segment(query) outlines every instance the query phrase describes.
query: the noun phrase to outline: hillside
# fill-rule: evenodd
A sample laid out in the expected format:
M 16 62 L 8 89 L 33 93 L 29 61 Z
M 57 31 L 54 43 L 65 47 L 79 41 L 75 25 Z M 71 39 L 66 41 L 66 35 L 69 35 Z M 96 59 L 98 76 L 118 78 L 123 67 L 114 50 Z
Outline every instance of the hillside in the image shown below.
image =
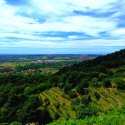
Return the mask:
M 66 94 L 69 95 L 72 102 L 72 106 L 73 108 L 76 112 L 76 118 L 84 118 L 87 116 L 91 116 L 101 114 L 105 111 L 111 109 L 113 109 L 117 107 L 123 107 L 121 106 L 125 104 L 125 50 L 121 50 L 121 51 L 106 55 L 107 56 L 101 56 L 96 58 L 92 60 L 85 61 L 81 63 L 75 64 L 71 66 L 65 67 L 59 70 L 56 74 L 51 77 L 50 81 L 54 86 L 58 86 L 62 89 L 63 89 Z
M 95 116 L 81 120 L 74 120 L 76 119 L 72 120 L 58 122 L 54 122 L 48 125 L 125 125 L 125 118 L 124 120 L 125 116 L 125 107 L 120 108 L 122 109 L 116 109 L 112 111 L 110 111 L 102 115 L 100 115 L 96 117 Z
M 40 97 L 41 102 L 45 103 L 43 105 L 43 107 L 39 107 L 41 108 L 39 109 L 43 108 L 44 106 L 44 108 L 48 109 L 48 113 L 49 112 L 51 117 L 53 118 L 51 119 L 58 120 L 56 119 L 61 120 L 65 120 L 71 118 L 71 119 L 75 118 L 75 113 L 72 109 L 71 106 L 71 102 L 68 98 L 63 91 L 58 88 L 52 88 L 50 89 L 45 91 L 41 93 L 40 94 L 39 99 Z
M 0 124 L 7 122 L 9 124 L 16 121 L 21 124 L 36 123 L 40 125 L 49 123 L 54 121 L 58 121 L 58 123 L 64 125 L 60 122 L 68 120 L 71 121 L 74 119 L 73 124 L 80 121 L 80 123 L 89 122 L 85 120 L 93 120 L 100 121 L 96 120 L 101 118 L 104 121 L 109 115 L 113 116 L 113 115 L 117 117 L 117 113 L 119 113 L 120 117 L 124 117 L 125 109 L 123 108 L 125 103 L 125 50 L 120 50 L 122 51 L 117 52 L 103 56 L 98 57 L 92 60 L 84 61 L 83 62 L 64 67 L 54 74 L 48 74 L 41 71 L 37 72 L 20 72 L 15 71 L 9 74 L 4 73 L 0 74 Z M 122 108 L 122 112 L 117 112 L 116 114 L 112 113 L 116 108 Z M 30 65 L 31 70 L 35 65 Z M 112 111 L 108 115 L 105 113 Z M 70 125 L 68 121 L 65 123 Z M 112 118 L 108 120 L 110 120 L 115 117 L 110 117 Z M 84 120 L 77 120 L 82 119 Z M 40 66 L 44 64 L 39 65 Z

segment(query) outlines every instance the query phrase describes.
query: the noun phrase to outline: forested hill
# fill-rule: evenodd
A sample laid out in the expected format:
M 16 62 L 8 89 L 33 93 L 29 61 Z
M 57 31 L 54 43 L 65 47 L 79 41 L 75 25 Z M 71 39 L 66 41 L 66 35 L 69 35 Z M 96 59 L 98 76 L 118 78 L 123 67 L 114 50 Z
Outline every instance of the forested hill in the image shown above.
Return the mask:
M 96 70 L 102 68 L 113 68 L 118 67 L 124 65 L 125 65 L 125 49 L 123 49 L 123 50 L 115 52 L 114 53 L 103 56 L 100 56 L 92 60 L 83 61 L 83 62 L 76 64 L 73 65 L 69 67 L 65 67 L 63 68 L 58 72 L 59 74 L 64 73 L 68 71 L 86 71 L 94 69 Z
M 125 49 L 114 53 L 103 56 L 100 56 L 92 60 L 83 61 L 83 62 L 75 64 L 70 66 L 64 67 L 63 68 L 58 71 L 60 72 L 58 72 L 51 77 L 50 81 L 53 83 L 61 83 L 68 82 L 77 84 L 75 83 L 77 82 L 78 84 L 80 80 L 84 78 L 85 79 L 83 80 L 88 79 L 87 81 L 94 77 L 98 77 L 103 74 L 99 74 L 102 73 L 103 73 L 104 77 L 106 75 L 108 77 L 112 75 L 114 70 L 112 69 L 118 69 L 116 68 L 121 67 L 125 65 Z M 102 78 L 98 78 L 100 79 Z
M 37 70 L 37 72 L 26 72 L 24 68 L 22 71 L 14 70 L 14 72 L 6 73 L 1 73 L 0 76 L 0 125 L 6 124 L 9 125 L 22 125 L 31 123 L 35 123 L 41 125 L 43 125 L 55 121 L 62 121 L 72 119 L 85 119 L 78 124 L 86 122 L 86 125 L 92 120 L 92 124 L 97 121 L 97 125 L 101 122 L 96 119 L 102 119 L 105 123 L 101 125 L 110 125 L 106 123 L 111 119 L 114 120 L 117 116 L 117 120 L 124 120 L 122 119 L 125 115 L 125 105 L 124 107 L 125 101 L 125 50 L 121 50 L 121 51 L 110 54 L 103 56 L 97 57 L 97 58 L 68 66 L 62 68 L 54 74 L 45 74 L 42 70 Z M 31 68 L 29 69 L 34 69 L 34 65 L 28 64 Z M 39 69 L 44 64 L 39 64 L 40 67 L 36 67 Z M 72 121 L 77 124 L 79 120 L 75 120 L 77 121 Z M 67 121 L 66 124 L 71 125 Z M 23 67 L 26 65 L 22 65 L 22 69 Z M 55 125 L 57 123 L 51 123 Z M 113 111 L 110 113 L 111 109 Z M 121 122 L 118 123 L 121 125 Z M 95 117 L 93 120 L 93 116 Z M 111 116 L 109 120 L 109 116 Z M 2 71 L 2 65 L 1 68 Z
M 84 62 L 65 67 L 61 69 L 55 74 L 50 78 L 50 82 L 51 82 L 53 86 L 57 86 L 64 90 L 65 93 L 69 96 L 72 101 L 71 105 L 76 112 L 76 118 L 80 118 L 78 119 L 84 118 L 87 116 L 94 116 L 103 112 L 110 109 L 114 109 L 114 108 L 123 106 L 125 103 L 125 74 L 125 50 L 121 50 L 121 51 L 110 54 L 103 56 L 98 57 L 92 60 L 84 61 Z

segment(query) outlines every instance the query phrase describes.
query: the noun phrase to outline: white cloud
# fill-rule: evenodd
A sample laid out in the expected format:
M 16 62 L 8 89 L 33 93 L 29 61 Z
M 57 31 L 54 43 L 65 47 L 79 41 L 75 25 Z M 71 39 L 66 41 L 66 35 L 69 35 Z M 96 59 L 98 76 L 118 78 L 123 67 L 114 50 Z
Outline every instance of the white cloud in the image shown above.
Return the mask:
M 2 40 L 8 40 L 8 38 L 18 38 L 18 40 L 21 39 L 27 39 L 33 41 L 34 39 L 34 42 L 39 40 L 40 42 L 40 40 L 43 41 L 50 41 L 48 40 L 53 41 L 55 41 L 53 40 L 58 41 L 56 40 L 61 41 L 66 39 L 59 37 L 49 37 L 41 36 L 43 37 L 39 36 L 36 36 L 32 34 L 28 34 L 14 33 L 0 33 L 0 40 L 4 39 Z
M 0 32 L 1 30 L 0 37 L 0 47 L 6 47 L 4 46 L 14 47 L 19 46 L 26 47 L 24 46 L 31 47 L 59 47 L 76 48 L 88 46 L 106 46 L 125 45 L 124 43 L 125 39 L 124 35 L 125 33 L 125 28 L 119 29 L 117 27 L 118 22 L 119 24 L 117 17 L 122 14 L 124 13 L 119 11 L 119 8 L 115 9 L 115 11 L 118 10 L 113 16 L 107 17 L 96 17 L 89 15 L 73 15 L 73 11 L 77 10 L 85 12 L 89 11 L 94 12 L 95 10 L 101 13 L 102 12 L 107 12 L 120 0 L 64 0 L 59 0 L 61 1 L 55 0 L 29 0 L 29 4 L 24 6 L 12 6 L 6 3 L 5 0 L 0 0 Z M 36 31 L 42 34 L 46 32 L 60 32 L 58 31 L 65 32 L 77 32 L 89 35 L 98 38 L 95 40 L 85 40 L 75 41 L 77 40 L 70 41 L 73 39 L 78 38 L 78 36 L 74 36 L 70 35 L 67 39 L 62 37 L 63 36 L 58 37 L 54 36 L 56 37 L 40 36 L 36 35 Z M 4 43 L 2 40 L 6 39 L 6 37 L 12 37 L 28 39 L 31 41 L 24 40 L 26 41 L 17 42 L 13 43 L 14 44 L 8 42 Z M 101 38 L 99 34 L 101 32 L 105 32 L 110 35 L 111 39 L 120 39 L 118 40 L 108 40 L 105 38 Z M 43 19 L 46 21 L 41 22 L 37 20 Z M 22 14 L 26 14 L 25 16 Z M 60 41 L 62 42 L 57 42 Z
M 74 10 L 82 10 L 80 11 L 84 10 L 83 11 L 90 9 L 106 9 L 110 7 L 109 5 L 114 2 L 116 2 L 116 0 L 87 0 L 89 1 L 83 0 L 59 0 L 61 1 L 55 0 L 31 0 L 31 5 L 36 9 L 41 11 L 38 11 L 42 14 L 60 14 L 58 15 L 62 14 L 61 15 L 68 13 L 70 13 Z
M 119 39 L 122 38 L 124 38 L 125 40 L 125 28 L 118 28 L 120 29 L 116 29 L 112 31 L 111 30 L 111 35 Z
M 11 48 L 16 47 L 22 47 L 37 48 L 77 48 L 92 47 L 99 46 L 97 47 L 103 46 L 101 47 L 114 46 L 125 46 L 125 41 L 124 39 L 116 40 L 105 40 L 98 39 L 94 40 L 87 40 L 81 41 L 83 40 L 67 41 L 58 43 L 57 41 L 50 42 L 48 41 L 25 41 L 10 43 L 1 42 L 0 47 L 11 47 L 9 48 L 13 47 Z

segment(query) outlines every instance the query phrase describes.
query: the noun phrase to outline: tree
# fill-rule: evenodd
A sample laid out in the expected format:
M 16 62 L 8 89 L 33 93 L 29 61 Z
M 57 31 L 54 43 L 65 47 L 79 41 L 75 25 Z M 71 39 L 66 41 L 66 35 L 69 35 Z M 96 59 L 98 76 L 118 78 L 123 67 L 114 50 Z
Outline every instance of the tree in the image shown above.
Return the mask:
M 99 110 L 96 106 L 92 105 L 87 106 L 81 105 L 83 106 L 80 106 L 76 114 L 77 119 L 83 119 L 87 117 L 96 116 L 98 114 Z
M 82 96 L 81 99 L 81 103 L 87 106 L 88 105 L 92 102 L 92 100 L 90 96 Z
M 40 102 L 38 98 L 39 97 L 32 95 L 34 96 L 30 96 L 28 100 L 26 101 L 22 107 L 22 108 L 17 111 L 18 120 L 23 123 L 25 123 L 36 122 L 37 120 L 37 114 L 39 111 L 37 109 L 40 104 Z
M 100 81 L 101 79 L 101 81 L 107 77 L 107 75 L 103 73 L 99 73 L 99 77 L 98 75 L 99 79 Z
M 94 93 L 94 94 L 97 100 L 99 100 L 101 97 L 99 93 L 97 92 Z
M 115 81 L 116 84 L 118 89 L 125 89 L 125 81 L 121 78 L 117 78 Z
M 103 82 L 104 87 L 108 88 L 112 86 L 111 81 L 108 79 L 104 79 Z
M 98 85 L 99 81 L 98 78 L 92 78 L 91 82 L 90 80 L 91 85 L 93 85 L 95 87 L 99 87 L 99 83 Z

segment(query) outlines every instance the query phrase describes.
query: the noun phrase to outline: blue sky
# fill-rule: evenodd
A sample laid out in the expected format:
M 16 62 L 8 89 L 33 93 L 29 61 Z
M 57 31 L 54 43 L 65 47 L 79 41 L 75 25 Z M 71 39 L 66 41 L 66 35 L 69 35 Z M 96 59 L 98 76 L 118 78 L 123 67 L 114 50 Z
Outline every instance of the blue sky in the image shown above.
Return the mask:
M 19 54 L 23 53 L 24 54 L 31 53 L 29 54 L 61 53 L 77 53 L 81 54 L 92 53 L 102 54 L 109 53 L 125 48 L 125 0 L 66 0 L 0 0 L 0 54 L 6 53 Z

